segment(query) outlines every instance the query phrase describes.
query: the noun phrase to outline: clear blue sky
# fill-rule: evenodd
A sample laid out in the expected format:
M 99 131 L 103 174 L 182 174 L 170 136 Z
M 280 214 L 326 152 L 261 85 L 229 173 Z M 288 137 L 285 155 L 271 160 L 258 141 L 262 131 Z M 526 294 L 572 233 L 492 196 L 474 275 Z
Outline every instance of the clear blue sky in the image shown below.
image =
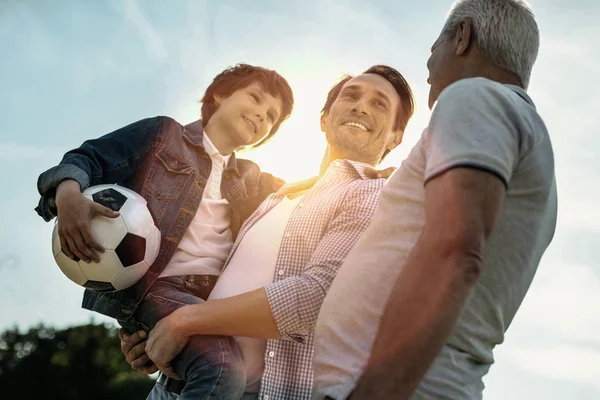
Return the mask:
M 0 153 L 0 209 L 4 210 L 0 231 L 0 330 L 16 324 L 24 329 L 42 321 L 58 327 L 87 322 L 93 315 L 79 308 L 82 291 L 63 276 L 52 260 L 50 241 L 52 224 L 45 224 L 33 211 L 38 199 L 35 185 L 38 174 L 59 161 L 62 154 L 88 138 L 97 136 L 144 117 L 167 114 L 186 124 L 199 116 L 198 100 L 212 77 L 228 66 L 242 61 L 279 70 L 289 80 L 296 94 L 296 110 L 272 143 L 247 156 L 260 162 L 263 168 L 290 181 L 316 174 L 324 147 L 323 136 L 318 127 L 318 113 L 329 87 L 342 73 L 357 73 L 374 63 L 388 63 L 403 72 L 416 92 L 418 109 L 406 132 L 404 144 L 387 158 L 386 165 L 399 165 L 427 123 L 427 71 L 425 65 L 430 47 L 440 30 L 451 1 L 348 1 L 322 0 L 292 1 L 107 1 L 65 1 L 3 0 L 0 4 Z M 556 236 L 542 263 L 526 300 L 496 354 L 497 361 L 486 380 L 486 399 L 600 399 L 600 263 L 595 252 L 600 246 L 600 190 L 596 174 L 600 171 L 598 123 L 600 112 L 600 51 L 598 47 L 600 8 L 598 1 L 572 0 L 533 0 L 543 40 L 529 91 L 548 126 L 554 144 L 559 192 L 559 223 Z

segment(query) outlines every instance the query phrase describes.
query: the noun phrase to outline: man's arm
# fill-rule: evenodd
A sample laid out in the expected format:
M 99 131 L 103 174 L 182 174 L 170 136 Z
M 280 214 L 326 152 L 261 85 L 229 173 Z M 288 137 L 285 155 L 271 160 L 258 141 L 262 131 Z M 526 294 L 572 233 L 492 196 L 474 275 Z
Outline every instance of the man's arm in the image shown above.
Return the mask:
M 180 379 L 171 367 L 171 362 L 182 350 L 187 343 L 189 337 L 195 335 L 211 335 L 242 336 L 268 339 L 280 337 L 264 288 L 253 291 L 229 298 L 214 300 L 205 303 L 185 306 L 180 308 L 160 321 L 151 331 L 147 342 L 143 340 L 146 335 L 144 331 L 133 333 L 122 330 L 118 333 L 121 340 L 121 349 L 132 368 L 149 373 L 155 372 L 157 368 L 171 378 Z
M 230 335 L 263 338 L 283 338 L 300 341 L 314 329 L 322 301 L 346 255 L 368 225 L 377 205 L 381 182 L 371 180 L 344 199 L 344 207 L 329 223 L 327 229 L 312 255 L 302 274 L 277 281 L 263 288 L 226 299 L 214 300 L 202 304 L 186 306 L 172 313 L 187 322 L 179 326 L 191 335 Z
M 482 269 L 484 248 L 501 211 L 505 192 L 504 182 L 496 175 L 479 169 L 469 168 L 453 168 L 429 180 L 425 187 L 425 228 L 407 261 L 389 298 L 369 362 L 351 398 L 356 399 L 407 399 L 414 391 L 444 344 L 454 325 L 471 289 L 477 281 Z
M 146 349 L 148 355 L 162 371 L 166 372 L 171 359 L 180 352 L 187 341 L 187 337 L 194 335 L 217 335 L 242 336 L 268 339 L 281 338 L 303 342 L 314 329 L 320 307 L 327 291 L 346 255 L 368 225 L 377 205 L 381 182 L 370 180 L 345 199 L 343 210 L 330 221 L 327 231 L 320 241 L 303 273 L 273 283 L 264 288 L 229 298 L 183 307 L 159 322 L 151 333 Z M 128 355 L 128 360 L 135 360 L 141 353 Z
M 187 336 L 200 335 L 215 335 L 240 336 L 270 339 L 280 337 L 264 288 L 227 298 L 214 300 L 201 304 L 185 306 L 177 310 L 172 314 L 176 331 L 184 332 Z

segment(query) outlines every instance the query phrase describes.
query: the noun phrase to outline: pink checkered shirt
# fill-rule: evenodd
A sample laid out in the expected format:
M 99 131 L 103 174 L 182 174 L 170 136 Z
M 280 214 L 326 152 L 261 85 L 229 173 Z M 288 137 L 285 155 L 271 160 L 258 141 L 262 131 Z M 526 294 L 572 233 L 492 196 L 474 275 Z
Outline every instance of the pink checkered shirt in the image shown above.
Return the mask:
M 264 357 L 265 365 L 259 397 L 265 400 L 288 399 L 311 399 L 313 376 L 312 362 L 314 329 L 320 308 L 326 293 L 345 257 L 368 225 L 377 207 L 379 194 L 385 183 L 386 179 L 372 179 L 365 174 L 367 164 L 345 160 L 335 160 L 322 177 L 284 186 L 278 192 L 271 194 L 247 220 L 242 227 L 231 253 L 235 251 L 249 229 L 284 197 L 308 189 L 290 216 L 281 242 L 272 284 L 265 288 L 270 306 L 282 339 L 268 340 Z

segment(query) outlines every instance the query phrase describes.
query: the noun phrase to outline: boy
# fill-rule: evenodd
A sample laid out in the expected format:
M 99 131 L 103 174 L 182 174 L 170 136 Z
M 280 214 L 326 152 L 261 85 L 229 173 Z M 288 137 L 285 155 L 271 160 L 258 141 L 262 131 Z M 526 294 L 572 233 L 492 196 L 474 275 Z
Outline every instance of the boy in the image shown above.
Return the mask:
M 284 182 L 264 173 L 253 162 L 236 159 L 234 152 L 240 148 L 258 146 L 274 135 L 283 121 L 290 116 L 293 106 L 293 94 L 286 80 L 274 71 L 241 63 L 218 74 L 207 89 L 202 101 L 202 119 L 184 127 L 169 117 L 148 118 L 134 123 L 99 138 L 86 141 L 82 146 L 67 153 L 60 164 L 41 174 L 38 180 L 38 189 L 42 197 L 36 210 L 47 222 L 59 214 L 58 229 L 62 249 L 69 257 L 87 262 L 99 260 L 97 253 L 105 250 L 90 236 L 89 223 L 94 214 L 115 218 L 118 213 L 84 198 L 80 192 L 89 186 L 107 183 L 117 183 L 135 191 L 144 197 L 161 233 L 161 248 L 157 258 L 144 277 L 132 287 L 115 293 L 85 291 L 83 307 L 117 319 L 121 325 L 131 330 L 151 330 L 158 321 L 182 305 L 202 302 L 210 293 L 233 244 L 233 240 L 242 223 L 267 196 L 278 189 Z M 245 386 L 244 366 L 230 365 L 225 354 L 217 354 L 218 364 L 202 365 L 192 362 L 186 368 L 186 387 L 181 398 L 207 396 L 208 391 L 223 398 Z M 190 387 L 190 376 L 201 377 Z M 219 373 L 222 368 L 227 369 L 226 374 Z

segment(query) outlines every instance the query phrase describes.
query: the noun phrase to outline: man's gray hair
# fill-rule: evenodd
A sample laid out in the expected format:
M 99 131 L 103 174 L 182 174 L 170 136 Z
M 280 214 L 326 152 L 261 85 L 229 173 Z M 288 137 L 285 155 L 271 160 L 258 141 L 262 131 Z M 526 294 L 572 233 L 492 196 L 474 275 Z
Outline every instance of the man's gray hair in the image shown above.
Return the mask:
M 487 60 L 516 74 L 524 87 L 528 88 L 532 67 L 537 57 L 539 45 L 539 34 L 538 27 L 533 14 L 526 1 L 522 0 L 457 0 L 451 9 L 443 30 L 444 35 L 454 37 L 459 22 L 464 19 L 470 19 L 472 26 L 472 34 L 482 54 Z

